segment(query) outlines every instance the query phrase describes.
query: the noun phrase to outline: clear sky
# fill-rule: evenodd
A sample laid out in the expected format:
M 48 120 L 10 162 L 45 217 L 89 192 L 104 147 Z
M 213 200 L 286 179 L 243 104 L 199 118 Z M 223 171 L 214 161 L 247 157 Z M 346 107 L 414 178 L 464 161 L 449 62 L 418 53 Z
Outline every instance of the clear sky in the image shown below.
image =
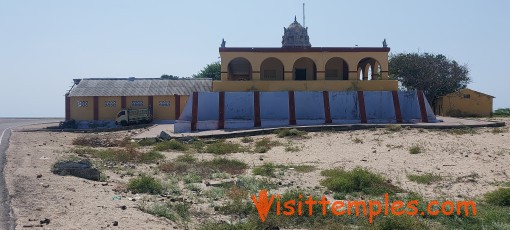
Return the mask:
M 57 0 L 0 0 L 0 117 L 13 117 L 64 116 L 64 95 L 72 84 L 72 78 L 111 77 L 160 77 L 163 73 L 186 77 L 196 73 L 207 64 L 219 60 L 218 48 L 223 37 L 228 47 L 280 47 L 283 31 L 296 17 L 302 22 L 302 1 L 289 0 L 173 1 L 156 0 L 142 1 L 118 0 L 89 0 L 85 1 Z M 420 52 L 439 53 L 469 66 L 472 82 L 470 88 L 495 96 L 494 108 L 510 107 L 510 73 L 508 56 L 510 52 L 510 1 L 450 0 L 403 0 L 383 1 L 373 0 L 357 1 L 322 0 L 318 1 L 306 1 L 306 21 L 312 46 L 345 47 L 355 46 L 380 47 L 386 37 L 392 53 L 407 52 Z

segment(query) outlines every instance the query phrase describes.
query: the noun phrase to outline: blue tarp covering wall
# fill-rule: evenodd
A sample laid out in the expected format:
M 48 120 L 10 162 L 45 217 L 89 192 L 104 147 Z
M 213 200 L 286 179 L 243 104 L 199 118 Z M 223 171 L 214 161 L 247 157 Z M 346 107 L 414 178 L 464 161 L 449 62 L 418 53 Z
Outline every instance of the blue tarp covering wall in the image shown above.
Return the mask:
M 180 117 L 174 125 L 174 132 L 179 133 L 206 130 L 214 130 L 222 127 L 226 129 L 244 129 L 274 127 L 281 127 L 291 125 L 351 124 L 362 123 L 377 123 L 381 124 L 398 123 L 437 122 L 429 104 L 421 91 L 350 91 L 328 92 L 292 91 L 290 92 L 206 92 L 192 93 Z

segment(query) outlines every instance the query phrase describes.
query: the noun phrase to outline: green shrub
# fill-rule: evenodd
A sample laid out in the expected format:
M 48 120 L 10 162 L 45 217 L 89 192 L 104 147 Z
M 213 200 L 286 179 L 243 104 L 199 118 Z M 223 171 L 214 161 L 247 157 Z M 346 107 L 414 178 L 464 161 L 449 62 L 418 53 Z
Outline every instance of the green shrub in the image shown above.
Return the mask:
M 255 140 L 251 137 L 247 136 L 248 137 L 243 137 L 241 140 L 242 143 L 250 143 L 254 141 Z
M 192 168 L 190 164 L 185 162 L 164 162 L 159 165 L 159 167 L 161 171 L 166 173 L 170 173 L 174 172 L 184 174 L 192 170 Z
M 172 150 L 181 151 L 185 151 L 189 148 L 186 145 L 179 141 L 175 140 L 169 140 L 171 141 L 166 141 L 157 143 L 154 147 L 155 150 L 160 151 Z
M 233 159 L 221 158 L 214 158 L 213 160 L 207 161 L 203 161 L 196 167 L 200 167 L 209 169 L 214 172 L 225 172 L 233 175 L 242 174 L 247 169 L 248 165 L 245 163 L 241 161 Z
M 151 146 L 156 144 L 157 143 L 158 143 L 157 139 L 153 138 L 145 138 L 138 141 L 138 145 L 143 146 Z
M 195 192 L 199 192 L 201 191 L 201 187 L 198 184 L 194 183 L 187 183 L 189 184 L 185 184 L 185 188 L 191 191 Z
M 188 184 L 191 183 L 201 183 L 202 181 L 202 177 L 199 175 L 195 173 L 188 173 L 190 174 L 185 175 L 183 179 L 184 183 Z
M 301 148 L 297 146 L 288 145 L 285 147 L 285 151 L 288 152 L 296 152 L 301 151 Z
M 152 163 L 162 159 L 164 159 L 164 155 L 156 151 L 144 152 L 140 152 L 135 148 L 131 146 L 127 146 L 126 148 L 120 149 L 108 149 L 100 150 L 89 152 L 92 156 L 99 158 L 104 161 L 126 163 L 126 162 L 141 163 Z
M 215 154 L 219 155 L 230 154 L 230 153 L 243 152 L 244 150 L 240 144 L 227 142 L 221 141 L 219 141 L 206 146 L 206 152 Z
M 499 108 L 501 109 L 496 109 L 493 114 L 495 116 L 499 116 L 506 117 L 510 116 L 510 108 Z
M 270 177 L 274 177 L 276 175 L 274 174 L 277 168 L 279 168 L 280 167 L 272 163 L 264 163 L 263 165 L 253 168 L 253 174 L 256 175 L 266 176 Z
M 199 159 L 195 158 L 192 154 L 184 154 L 179 156 L 173 161 L 177 162 L 194 163 Z
M 409 148 L 409 153 L 412 154 L 418 154 L 423 152 L 422 147 L 419 145 L 414 145 Z
M 271 139 L 267 137 L 264 137 L 256 142 L 254 151 L 258 153 L 263 153 L 267 152 L 273 147 L 281 145 L 281 143 L 277 141 L 271 141 Z
M 192 144 L 190 144 L 192 148 L 196 151 L 200 153 L 201 152 L 203 152 L 203 150 L 206 146 L 206 145 L 202 140 L 198 139 L 194 139 L 191 143 Z
M 407 178 L 411 181 L 421 184 L 430 184 L 433 182 L 441 181 L 444 178 L 438 174 L 430 173 L 426 173 L 422 175 L 407 175 Z
M 402 126 L 400 125 L 393 124 L 391 125 L 387 125 L 385 128 L 386 131 L 389 132 L 398 132 L 402 130 Z
M 92 147 L 110 147 L 117 146 L 114 142 L 107 138 L 102 138 L 98 136 L 81 136 L 74 139 L 73 138 L 72 144 L 74 145 Z
M 402 190 L 387 182 L 382 176 L 375 174 L 363 168 L 358 167 L 350 171 L 347 171 L 343 169 L 337 169 L 325 170 L 320 173 L 324 176 L 327 177 L 321 181 L 321 185 L 322 185 L 335 192 L 349 193 L 354 192 L 362 192 L 366 194 L 380 195 L 386 193 L 394 193 Z
M 289 165 L 288 168 L 295 168 L 293 169 L 297 172 L 304 173 L 308 173 L 316 170 L 317 168 L 316 166 L 310 165 Z
M 293 128 L 291 129 L 280 129 L 274 132 L 278 135 L 277 136 L 281 138 L 286 137 L 301 137 L 306 135 L 306 132 L 297 130 L 298 129 Z
M 160 181 L 156 179 L 153 177 L 146 175 L 141 175 L 136 178 L 131 179 L 128 184 L 128 189 L 135 193 L 144 193 L 155 194 L 159 194 L 163 191 L 163 187 Z
M 510 206 L 510 188 L 499 188 L 499 189 L 485 194 L 484 196 L 487 203 L 500 206 Z
M 447 130 L 449 131 L 447 132 L 453 135 L 456 135 L 475 134 L 477 133 L 477 130 L 469 127 L 464 127 L 466 128 L 461 128 Z
M 508 132 L 508 127 L 500 127 L 496 128 L 493 128 L 492 131 L 493 134 L 497 134 L 504 133 Z
M 179 161 L 171 162 L 166 162 L 159 165 L 161 171 L 167 173 L 177 173 L 183 175 L 194 172 L 202 177 L 211 177 L 215 173 L 226 173 L 234 175 L 241 174 L 245 171 L 248 166 L 247 164 L 241 161 L 235 159 L 231 160 L 226 158 L 215 158 L 209 161 L 205 160 L 204 161 L 188 162 Z
M 225 197 L 225 190 L 226 189 L 222 188 L 213 187 L 209 189 L 204 191 L 204 195 L 209 198 L 213 200 L 219 200 Z
M 265 189 L 269 190 L 277 187 L 275 183 L 269 178 L 258 178 L 251 176 L 239 176 L 236 185 L 240 188 L 244 189 L 251 193 L 258 193 L 260 190 Z
M 159 152 L 155 151 L 148 151 L 150 152 L 140 154 L 140 162 L 147 162 L 145 163 L 153 162 L 164 159 L 165 157 L 164 155 Z
M 408 216 L 407 215 L 397 216 L 389 215 L 391 216 L 385 216 L 379 219 L 375 225 L 375 229 L 380 230 L 417 230 L 428 229 L 427 225 L 426 225 L 417 218 Z
M 243 201 L 239 202 L 231 201 L 227 201 L 223 206 L 219 207 L 219 211 L 224 214 L 234 214 L 240 216 L 245 217 L 254 212 L 256 212 L 253 202 L 249 201 Z
M 357 137 L 353 139 L 353 142 L 357 144 L 362 144 L 363 142 L 363 140 Z
M 189 221 L 191 215 L 189 210 L 191 206 L 191 204 L 186 203 L 182 202 L 174 203 L 165 202 L 163 203 L 156 203 L 144 207 L 140 207 L 141 210 L 150 214 L 157 216 L 166 218 L 173 221 L 177 221 L 177 216 L 179 216 L 182 220 Z

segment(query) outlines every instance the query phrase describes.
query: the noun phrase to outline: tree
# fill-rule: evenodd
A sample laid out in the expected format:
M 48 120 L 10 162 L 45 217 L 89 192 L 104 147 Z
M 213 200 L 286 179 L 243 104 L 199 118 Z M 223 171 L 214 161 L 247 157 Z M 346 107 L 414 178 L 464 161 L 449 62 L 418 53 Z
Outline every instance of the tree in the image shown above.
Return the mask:
M 172 75 L 167 75 L 165 74 L 161 76 L 161 79 L 165 79 L 176 80 L 181 79 L 180 77 Z
M 466 88 L 467 84 L 471 82 L 467 66 L 458 64 L 455 60 L 451 60 L 440 54 L 435 55 L 427 53 L 420 54 L 416 53 L 399 53 L 401 54 L 391 55 L 389 62 L 389 75 L 391 79 L 398 80 L 405 89 L 412 90 L 422 90 L 429 101 L 433 104 L 438 97 Z
M 212 62 L 214 63 L 209 64 L 205 67 L 198 73 L 194 75 L 193 74 L 193 78 L 211 78 L 214 80 L 220 80 L 221 78 L 221 66 L 220 62 Z

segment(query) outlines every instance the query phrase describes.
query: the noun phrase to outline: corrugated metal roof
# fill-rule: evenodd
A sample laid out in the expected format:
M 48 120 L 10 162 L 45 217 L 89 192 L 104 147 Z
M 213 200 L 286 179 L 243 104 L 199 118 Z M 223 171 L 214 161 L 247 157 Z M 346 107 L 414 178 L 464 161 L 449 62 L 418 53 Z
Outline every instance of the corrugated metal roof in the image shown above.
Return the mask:
M 155 78 L 88 78 L 86 79 L 82 79 L 78 84 L 73 87 L 69 93 L 70 97 L 77 96 L 147 96 L 170 95 L 188 95 L 194 92 L 208 92 L 212 90 L 212 79 L 183 79 L 175 80 Z

